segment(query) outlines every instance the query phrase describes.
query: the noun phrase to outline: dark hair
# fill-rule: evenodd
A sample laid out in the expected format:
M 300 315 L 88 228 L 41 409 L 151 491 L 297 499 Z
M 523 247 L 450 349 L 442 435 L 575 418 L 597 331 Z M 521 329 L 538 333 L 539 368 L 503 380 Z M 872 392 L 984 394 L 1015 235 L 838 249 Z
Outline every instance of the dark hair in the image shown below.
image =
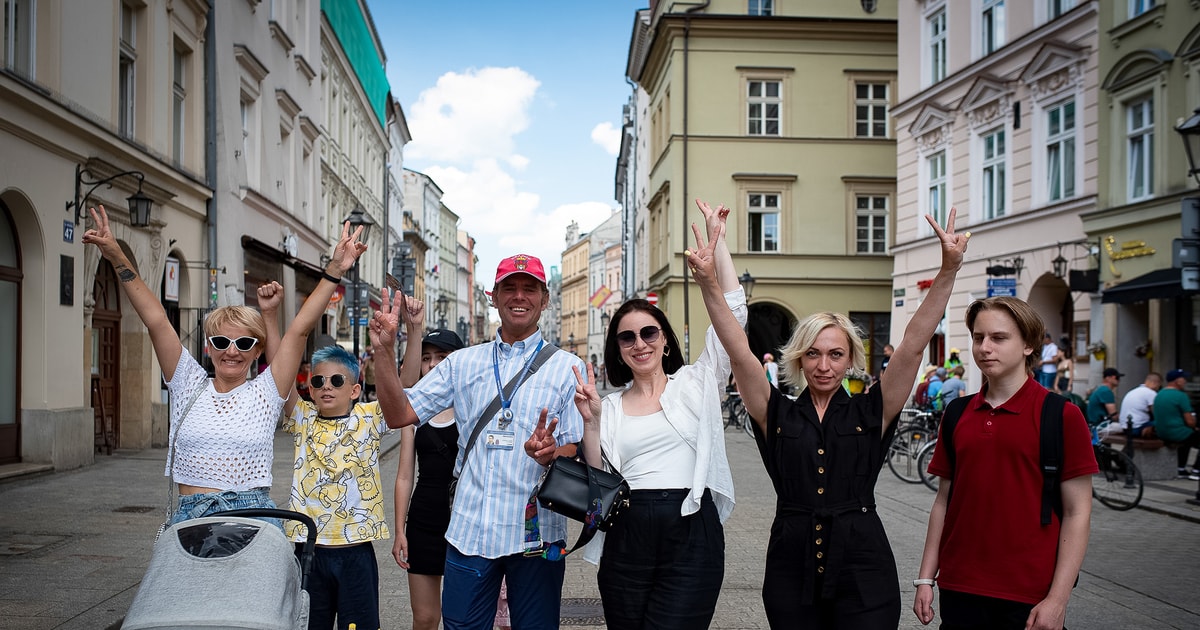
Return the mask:
M 684 365 L 684 359 L 676 336 L 666 316 L 660 309 L 643 299 L 632 299 L 624 303 L 612 316 L 605 338 L 604 355 L 607 377 L 610 384 L 616 387 L 622 387 L 632 380 L 633 376 L 632 370 L 622 359 L 616 336 L 623 317 L 632 312 L 639 311 L 651 315 L 658 323 L 666 342 L 665 350 L 669 353 L 662 357 L 662 366 L 666 374 L 673 374 Z

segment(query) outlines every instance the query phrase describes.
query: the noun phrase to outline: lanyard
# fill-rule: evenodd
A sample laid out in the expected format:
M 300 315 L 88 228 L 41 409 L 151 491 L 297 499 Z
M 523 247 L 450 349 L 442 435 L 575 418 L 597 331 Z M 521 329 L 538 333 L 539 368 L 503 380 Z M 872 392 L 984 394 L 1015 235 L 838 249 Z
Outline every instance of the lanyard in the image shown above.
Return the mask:
M 495 380 L 501 404 L 500 419 L 498 428 L 505 431 L 515 416 L 510 408 L 516 392 L 523 383 L 533 360 L 540 352 L 544 344 L 543 338 L 534 351 L 526 361 L 512 393 L 512 397 L 506 398 L 501 381 L 499 368 L 498 343 L 493 346 L 493 364 Z

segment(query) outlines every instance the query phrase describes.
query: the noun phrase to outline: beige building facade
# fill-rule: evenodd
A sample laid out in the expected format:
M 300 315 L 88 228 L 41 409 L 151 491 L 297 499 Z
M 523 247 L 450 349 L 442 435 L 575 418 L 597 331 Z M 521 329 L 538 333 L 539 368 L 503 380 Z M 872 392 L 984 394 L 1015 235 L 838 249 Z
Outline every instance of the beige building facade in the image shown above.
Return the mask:
M 559 331 L 559 347 L 584 358 L 588 349 L 589 271 L 589 261 L 591 254 L 592 240 L 579 233 L 578 225 L 573 222 L 568 226 L 567 237 L 567 246 L 562 255 L 560 315 L 561 319 L 561 327 Z
M 896 206 L 895 141 L 890 116 L 897 80 L 895 4 L 883 3 L 871 14 L 856 2 L 749 3 L 733 0 L 716 0 L 699 5 L 652 2 L 644 33 L 635 28 L 629 64 L 631 77 L 646 94 L 635 99 L 646 109 L 645 128 L 638 131 L 648 145 L 636 159 L 646 162 L 646 290 L 658 293 L 659 304 L 674 324 L 688 359 L 697 355 L 708 321 L 697 289 L 686 275 L 682 252 L 693 243 L 690 224 L 704 222 L 693 201 L 698 198 L 732 207 L 727 237 L 738 271 L 754 279 L 748 328 L 751 347 L 756 353 L 773 352 L 785 342 L 797 320 L 822 309 L 848 313 L 863 327 L 875 363 L 886 339 L 890 315 L 892 218 Z M 634 167 L 629 183 L 638 181 Z
M 968 381 L 978 387 L 978 373 L 969 357 L 971 341 L 965 325 L 965 309 L 971 301 L 993 295 L 1014 295 L 1029 302 L 1041 315 L 1053 337 L 1085 338 L 1097 324 L 1098 294 L 1078 282 L 1072 291 L 1070 276 L 1093 273 L 1097 265 L 1095 245 L 1088 241 L 1079 216 L 1095 210 L 1099 178 L 1098 27 L 1096 2 L 925 1 L 899 3 L 899 96 L 895 111 L 898 189 L 891 339 L 898 340 L 940 265 L 940 247 L 924 216 L 929 213 L 944 224 L 951 207 L 957 209 L 956 231 L 972 231 L 970 246 L 943 321 L 928 350 L 928 362 L 940 365 L 951 348 L 958 348 L 968 368 Z M 1096 366 L 1088 364 L 1085 342 L 1074 350 L 1079 357 L 1076 388 L 1083 393 Z

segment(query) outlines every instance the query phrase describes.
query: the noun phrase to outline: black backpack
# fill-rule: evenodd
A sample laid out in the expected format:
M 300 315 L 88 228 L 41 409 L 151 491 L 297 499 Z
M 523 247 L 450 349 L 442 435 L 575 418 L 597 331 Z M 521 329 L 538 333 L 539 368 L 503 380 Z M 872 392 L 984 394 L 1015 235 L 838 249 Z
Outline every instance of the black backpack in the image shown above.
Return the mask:
M 1043 485 L 1041 503 L 1041 526 L 1051 524 L 1051 512 L 1062 518 L 1061 478 L 1060 474 L 1063 458 L 1063 413 L 1068 399 L 1048 391 L 1041 409 L 1040 424 L 1040 449 L 1039 458 L 1043 476 Z M 949 403 L 943 415 L 937 449 L 944 449 L 952 470 L 956 463 L 953 436 L 955 427 L 963 412 L 975 394 L 959 396 Z M 947 499 L 947 504 L 955 487 L 952 482 Z

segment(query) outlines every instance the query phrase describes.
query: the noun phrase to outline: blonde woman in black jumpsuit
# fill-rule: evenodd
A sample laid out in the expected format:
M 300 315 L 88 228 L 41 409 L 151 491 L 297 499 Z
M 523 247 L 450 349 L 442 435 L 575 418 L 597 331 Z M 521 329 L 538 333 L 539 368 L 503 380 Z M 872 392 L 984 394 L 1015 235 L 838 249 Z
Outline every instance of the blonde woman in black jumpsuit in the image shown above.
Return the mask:
M 951 209 L 945 231 L 930 216 L 926 217 L 941 245 L 941 268 L 908 326 L 879 384 L 863 394 L 850 397 L 841 385 L 847 369 L 865 369 L 865 351 L 853 325 L 844 314 L 816 313 L 799 324 L 781 354 L 782 379 L 791 380 L 802 392 L 792 402 L 769 383 L 742 330 L 727 309 L 709 308 L 717 334 L 728 352 L 746 409 L 754 420 L 756 440 L 779 499 L 768 548 L 763 593 L 767 616 L 772 628 L 896 629 L 901 611 L 899 584 L 893 554 L 875 508 L 874 487 L 895 428 L 894 422 L 908 398 L 925 349 L 944 312 L 971 233 L 954 234 L 955 210 Z M 686 254 L 706 304 L 723 300 L 712 260 L 715 241 L 724 237 L 723 230 L 713 230 L 707 246 Z M 694 228 L 700 245 L 704 237 Z

